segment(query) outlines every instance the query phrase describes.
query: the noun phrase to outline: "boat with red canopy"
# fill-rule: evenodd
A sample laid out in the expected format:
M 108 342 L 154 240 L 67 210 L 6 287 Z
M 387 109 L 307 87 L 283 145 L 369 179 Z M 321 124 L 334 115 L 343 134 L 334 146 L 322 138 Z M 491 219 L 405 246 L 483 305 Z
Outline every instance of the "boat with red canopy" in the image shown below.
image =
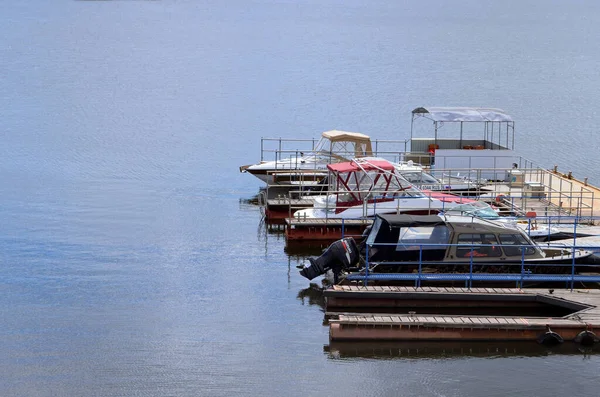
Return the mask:
M 458 196 L 444 193 L 419 190 L 401 176 L 394 164 L 384 159 L 364 158 L 327 165 L 330 174 L 328 190 L 329 194 L 314 198 L 314 207 L 294 212 L 294 217 L 305 218 L 335 218 L 354 219 L 368 217 L 381 213 L 435 214 L 461 204 L 475 202 L 473 200 Z

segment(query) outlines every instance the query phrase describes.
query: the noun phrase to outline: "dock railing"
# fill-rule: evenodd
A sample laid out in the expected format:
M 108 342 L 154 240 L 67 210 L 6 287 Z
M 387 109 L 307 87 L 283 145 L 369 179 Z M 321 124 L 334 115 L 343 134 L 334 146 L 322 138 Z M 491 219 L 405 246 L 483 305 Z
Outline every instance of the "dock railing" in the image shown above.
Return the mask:
M 478 199 L 492 204 L 502 219 L 513 219 L 523 222 L 535 221 L 535 224 L 570 224 L 576 222 L 591 225 L 599 223 L 600 218 L 594 216 L 594 207 L 584 202 L 580 196 L 573 197 L 569 196 L 569 192 L 551 192 L 553 194 L 571 202 L 580 204 L 573 207 L 567 207 L 550 200 L 541 198 L 537 199 L 516 192 L 500 194 L 494 198 L 490 195 L 486 197 L 469 197 L 466 192 L 460 197 L 461 192 L 453 192 L 457 197 L 452 205 L 442 201 L 442 206 L 437 205 L 433 206 L 430 200 L 428 207 L 407 205 L 406 201 L 421 199 L 418 197 L 391 195 L 381 196 L 382 192 L 365 190 L 354 192 L 365 197 L 362 201 L 362 212 L 353 214 L 355 218 L 373 217 L 377 211 L 378 206 L 386 205 L 387 213 L 398 213 L 419 211 L 433 213 L 448 210 L 462 202 L 467 203 L 472 199 Z M 329 191 L 325 192 L 309 190 L 290 190 L 278 197 L 278 203 L 288 203 L 288 218 L 303 218 L 295 215 L 299 210 L 314 208 L 314 200 L 320 197 L 322 216 L 323 220 L 340 219 L 337 212 L 349 208 L 343 204 L 338 206 L 334 203 L 336 195 L 345 193 L 345 191 Z M 427 197 L 435 199 L 438 193 L 446 192 L 422 192 Z M 402 203 L 395 198 L 403 198 L 405 202 Z M 390 204 L 391 200 L 395 200 L 394 204 Z
M 485 180 L 481 177 L 488 169 L 437 169 L 428 171 L 434 176 L 443 178 L 451 175 L 456 178 L 453 182 L 460 183 L 461 177 L 467 184 L 472 183 L 477 187 L 463 190 L 446 191 L 438 189 L 438 193 L 450 193 L 460 196 L 467 196 L 490 203 L 502 214 L 525 216 L 529 213 L 536 213 L 539 222 L 541 215 L 558 223 L 568 222 L 569 218 L 576 217 L 580 223 L 596 223 L 595 216 L 600 213 L 600 189 L 588 184 L 586 180 L 580 181 L 555 171 L 536 168 L 526 168 L 513 175 L 515 169 L 492 170 L 495 174 L 502 172 L 513 179 L 501 181 L 489 181 L 483 186 L 480 182 Z M 287 170 L 282 172 L 288 176 L 295 174 L 294 180 L 277 185 L 267 185 L 264 203 L 272 196 L 270 192 L 275 192 L 279 203 L 289 199 L 290 206 L 287 217 L 292 218 L 295 211 L 313 206 L 311 201 L 298 202 L 299 197 L 310 197 L 338 193 L 328 190 L 331 185 L 314 181 L 312 172 L 306 170 L 292 171 Z M 426 183 L 419 185 L 414 182 L 414 186 L 428 188 L 433 187 Z M 328 202 L 327 209 L 335 212 L 335 208 Z M 369 199 L 376 198 L 378 192 L 373 192 Z M 417 174 L 423 171 L 411 171 Z M 369 216 L 366 212 L 361 216 Z M 323 177 L 328 173 L 322 172 Z M 277 176 L 278 171 L 272 173 Z M 326 214 L 325 219 L 330 218 Z
M 565 261 L 563 263 L 533 263 L 526 261 L 526 250 L 531 249 L 532 245 L 512 245 L 508 246 L 512 251 L 518 247 L 522 254 L 520 262 L 507 263 L 500 261 L 488 261 L 484 262 L 476 261 L 476 252 L 484 247 L 492 248 L 492 244 L 445 244 L 444 248 L 452 247 L 463 248 L 469 252 L 462 262 L 432 261 L 423 261 L 423 252 L 432 246 L 439 248 L 441 244 L 418 244 L 418 261 L 408 261 L 370 262 L 369 257 L 369 252 L 375 246 L 380 247 L 391 246 L 395 247 L 399 244 L 380 244 L 365 245 L 365 269 L 360 273 L 353 273 L 346 276 L 346 280 L 361 282 L 368 286 L 368 281 L 414 281 L 414 286 L 418 288 L 424 282 L 464 282 L 465 288 L 472 288 L 474 282 L 514 282 L 517 288 L 522 288 L 527 283 L 554 282 L 565 283 L 566 288 L 574 289 L 575 283 L 580 282 L 600 283 L 600 265 L 595 263 L 590 264 L 576 263 L 586 251 L 600 252 L 600 246 L 590 247 L 580 247 L 576 245 L 555 244 L 547 243 L 538 246 L 543 248 L 546 252 L 553 253 L 552 258 Z M 377 268 L 388 267 L 390 272 L 377 272 Z M 503 245 L 495 245 L 495 250 L 500 247 L 507 248 Z M 587 268 L 595 272 L 585 272 Z M 451 267 L 455 271 L 448 271 Z
M 261 138 L 261 152 L 260 157 L 261 161 L 276 161 L 290 158 L 292 164 L 300 165 L 300 158 L 306 155 L 314 154 L 317 144 L 321 138 L 300 139 L 280 138 Z M 406 153 L 409 142 L 409 140 L 390 140 L 375 139 L 371 140 L 373 156 L 383 157 L 391 161 L 399 161 L 403 153 Z M 336 154 L 349 160 L 355 157 L 355 151 L 350 151 L 346 152 L 337 152 Z M 325 156 L 330 153 L 323 151 L 318 153 Z M 337 157 L 331 156 L 331 162 Z

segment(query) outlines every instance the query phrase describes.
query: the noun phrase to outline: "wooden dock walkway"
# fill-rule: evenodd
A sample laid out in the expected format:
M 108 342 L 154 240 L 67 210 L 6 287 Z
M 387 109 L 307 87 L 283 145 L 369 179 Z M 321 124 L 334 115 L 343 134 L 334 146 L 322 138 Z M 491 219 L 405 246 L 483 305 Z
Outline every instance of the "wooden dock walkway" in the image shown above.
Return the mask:
M 377 313 L 357 313 L 339 314 L 337 319 L 330 319 L 330 340 L 468 340 L 472 341 L 483 340 L 539 340 L 549 329 L 565 340 L 577 340 L 581 333 L 587 330 L 587 336 L 594 335 L 594 329 L 600 330 L 600 290 L 562 290 L 532 289 L 482 288 L 445 288 L 427 287 L 421 288 L 386 286 L 336 286 L 324 292 L 327 299 L 327 310 L 344 307 L 344 299 L 347 305 L 355 305 L 363 299 L 363 306 L 368 304 L 364 301 L 372 300 L 371 305 L 397 306 L 399 301 L 409 304 L 429 300 L 437 302 L 454 302 L 455 307 L 461 307 L 461 302 L 471 306 L 484 302 L 495 304 L 499 302 L 552 305 L 567 310 L 569 314 L 559 317 L 533 316 L 514 316 L 438 314 L 432 313 L 422 314 L 416 313 L 417 309 L 409 314 Z
M 548 170 L 540 168 L 523 170 L 523 183 L 516 186 L 510 183 L 497 183 L 481 189 L 488 192 L 481 196 L 493 199 L 502 195 L 504 203 L 509 203 L 517 214 L 522 215 L 530 211 L 537 212 L 538 216 L 549 216 L 553 217 L 574 216 L 593 219 L 600 216 L 600 188 L 589 184 L 587 178 L 580 180 L 572 176 L 570 172 L 565 174 L 555 170 Z M 536 186 L 541 191 L 532 191 L 532 186 Z

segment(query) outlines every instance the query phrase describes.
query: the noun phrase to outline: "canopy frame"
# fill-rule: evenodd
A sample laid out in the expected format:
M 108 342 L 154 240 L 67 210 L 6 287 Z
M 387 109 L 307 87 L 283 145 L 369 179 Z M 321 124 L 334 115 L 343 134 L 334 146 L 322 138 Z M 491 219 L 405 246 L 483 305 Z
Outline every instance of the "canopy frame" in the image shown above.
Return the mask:
M 514 121 L 510 115 L 506 114 L 503 110 L 495 108 L 467 107 L 420 107 L 412 110 L 411 127 L 411 142 L 414 136 L 414 123 L 417 118 L 425 118 L 433 121 L 434 125 L 434 145 L 438 144 L 438 130 L 443 127 L 445 123 L 460 123 L 460 145 L 462 148 L 463 134 L 463 127 L 464 123 L 483 123 L 483 141 L 493 143 L 510 150 L 514 150 Z

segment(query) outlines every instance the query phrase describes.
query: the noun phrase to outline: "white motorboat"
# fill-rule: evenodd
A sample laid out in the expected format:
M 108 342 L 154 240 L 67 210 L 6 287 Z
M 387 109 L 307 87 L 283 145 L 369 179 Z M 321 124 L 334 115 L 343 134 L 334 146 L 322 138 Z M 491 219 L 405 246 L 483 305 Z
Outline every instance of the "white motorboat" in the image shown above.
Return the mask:
M 395 164 L 383 159 L 364 158 L 328 165 L 330 176 L 328 190 L 329 194 L 315 197 L 313 208 L 304 209 L 295 212 L 293 217 L 302 218 L 330 218 L 353 219 L 369 217 L 382 213 L 434 214 L 464 203 L 470 203 L 475 200 L 444 193 L 429 191 L 422 191 L 416 188 L 402 176 Z
M 240 171 L 250 173 L 268 184 L 288 184 L 300 181 L 306 183 L 315 182 L 323 179 L 327 174 L 327 165 L 332 163 L 345 162 L 353 158 L 358 158 L 373 155 L 371 140 L 369 136 L 361 133 L 333 130 L 324 132 L 312 151 L 306 153 L 300 152 L 296 155 L 272 161 L 263 161 L 257 164 L 240 167 Z

